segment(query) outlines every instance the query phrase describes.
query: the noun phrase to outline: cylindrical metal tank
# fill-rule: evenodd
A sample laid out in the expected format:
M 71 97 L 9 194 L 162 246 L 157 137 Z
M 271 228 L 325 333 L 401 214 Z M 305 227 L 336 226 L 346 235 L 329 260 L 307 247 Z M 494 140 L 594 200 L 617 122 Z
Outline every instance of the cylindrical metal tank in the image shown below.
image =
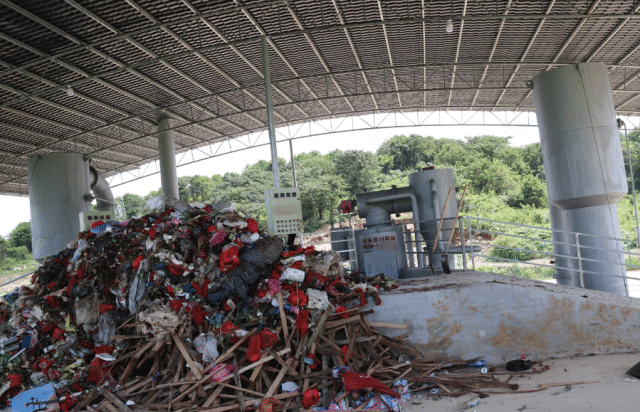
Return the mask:
M 359 270 L 369 276 L 373 276 L 382 273 L 391 278 L 398 278 L 400 270 L 407 268 L 407 259 L 402 226 L 390 224 L 391 219 L 389 213 L 383 208 L 372 207 L 367 216 L 367 227 L 363 230 L 355 231 L 356 241 L 356 250 L 358 266 Z
M 533 93 L 543 155 L 549 200 L 552 207 L 551 219 L 552 229 L 584 233 L 600 237 L 580 236 L 579 243 L 588 242 L 593 248 L 580 248 L 580 255 L 587 259 L 604 259 L 617 262 L 622 258 L 617 252 L 602 252 L 594 248 L 622 250 L 621 242 L 602 239 L 608 237 L 620 238 L 620 230 L 616 204 L 628 191 L 621 146 L 607 67 L 600 63 L 582 63 L 567 66 L 542 73 L 533 79 Z M 584 278 L 585 287 L 624 295 L 628 294 L 626 279 L 585 273 Z M 582 270 L 593 270 L 604 274 L 626 276 L 625 267 L 612 264 L 598 264 L 583 259 Z M 578 286 L 580 281 L 576 278 L 577 259 L 561 259 L 563 266 L 573 266 L 573 284 Z M 554 250 L 566 253 L 577 258 L 577 247 L 555 244 Z M 574 235 L 558 235 L 553 237 L 556 242 L 562 239 L 575 245 Z M 566 284 L 569 271 L 558 270 L 559 283 Z
M 48 153 L 35 156 L 31 156 L 28 160 L 29 191 L 33 253 L 34 259 L 41 262 L 48 256 L 53 255 L 65 248 L 69 241 L 77 238 L 80 230 L 79 213 L 90 210 L 90 187 L 92 179 L 89 169 L 89 162 L 85 155 L 74 153 Z
M 421 232 L 428 251 L 432 249 L 436 231 L 449 189 L 453 186 L 451 197 L 445 213 L 445 219 L 440 233 L 437 250 L 433 257 L 433 268 L 442 268 L 441 257 L 444 252 L 449 235 L 454 223 L 457 207 L 453 169 L 430 169 L 409 174 L 409 187 L 417 198 L 419 210 L 419 219 L 421 223 Z M 449 264 L 452 269 L 455 265 L 454 255 L 449 255 Z

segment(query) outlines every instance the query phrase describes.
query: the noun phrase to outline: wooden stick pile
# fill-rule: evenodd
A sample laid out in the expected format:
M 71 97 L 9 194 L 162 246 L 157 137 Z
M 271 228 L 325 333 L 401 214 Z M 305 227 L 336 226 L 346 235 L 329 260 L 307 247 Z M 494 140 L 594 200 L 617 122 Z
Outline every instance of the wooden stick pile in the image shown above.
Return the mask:
M 248 340 L 257 332 L 257 327 L 223 352 L 215 361 L 207 366 L 201 366 L 201 355 L 193 349 L 192 340 L 207 327 L 194 328 L 182 326 L 175 332 L 161 334 L 145 343 L 135 345 L 105 367 L 126 363 L 124 371 L 118 378 L 119 387 L 113 392 L 92 390 L 73 411 L 203 411 L 212 412 L 262 410 L 301 410 L 301 399 L 305 391 L 315 387 L 322 395 L 318 406 L 327 407 L 343 389 L 343 385 L 332 378 L 332 368 L 347 366 L 357 373 L 371 376 L 390 386 L 396 379 L 406 379 L 414 389 L 437 389 L 426 393 L 427 396 L 458 396 L 471 392 L 485 394 L 517 390 L 519 386 L 499 381 L 495 375 L 481 374 L 478 370 L 466 369 L 467 362 L 451 361 L 437 362 L 423 358 L 422 354 L 404 341 L 408 334 L 392 337 L 379 333 L 378 328 L 407 328 L 406 325 L 370 322 L 365 317 L 373 309 L 356 308 L 340 313 L 322 312 L 312 333 L 301 339 L 297 330 L 289 330 L 286 322 L 276 329 L 279 339 L 276 344 L 264 350 L 258 361 L 250 362 L 246 356 Z M 214 381 L 209 373 L 221 364 L 234 365 L 235 372 Z M 322 362 L 315 369 L 303 360 L 311 353 Z M 354 409 L 358 394 L 346 392 L 342 396 Z M 282 392 L 281 385 L 285 382 L 294 382 L 299 389 L 291 392 Z M 133 377 L 133 373 L 146 365 L 152 364 L 145 376 Z M 269 409 L 262 401 L 272 397 L 273 409 Z M 132 338 L 132 336 L 118 335 L 115 339 Z M 464 368 L 458 374 L 454 369 Z

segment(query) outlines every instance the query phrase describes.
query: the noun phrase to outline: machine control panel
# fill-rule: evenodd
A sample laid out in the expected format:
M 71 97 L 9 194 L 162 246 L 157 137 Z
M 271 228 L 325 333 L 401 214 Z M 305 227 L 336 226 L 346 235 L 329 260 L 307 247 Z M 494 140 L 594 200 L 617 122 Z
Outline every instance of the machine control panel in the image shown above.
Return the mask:
M 80 230 L 84 231 L 88 229 L 91 229 L 93 224 L 98 221 L 102 221 L 104 223 L 116 220 L 116 217 L 113 209 L 108 210 L 95 211 L 81 212 L 79 213 L 80 225 Z
M 298 188 L 284 188 L 276 189 L 275 188 L 265 190 L 268 225 L 269 232 L 272 236 L 293 234 L 303 232 L 303 223 L 301 205 L 300 192 Z

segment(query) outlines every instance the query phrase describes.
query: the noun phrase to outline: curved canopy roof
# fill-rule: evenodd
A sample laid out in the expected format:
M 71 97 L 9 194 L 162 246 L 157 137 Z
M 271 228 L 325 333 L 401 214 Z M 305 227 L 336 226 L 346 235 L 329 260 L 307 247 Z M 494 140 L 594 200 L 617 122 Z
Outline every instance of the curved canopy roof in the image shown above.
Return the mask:
M 640 3 L 634 0 L 561 1 L 557 0 L 243 0 L 0 0 L 0 193 L 27 194 L 27 157 L 50 151 L 70 151 L 90 154 L 93 163 L 106 177 L 157 159 L 156 121 L 163 113 L 175 119 L 177 152 L 266 129 L 266 112 L 260 36 L 267 36 L 276 125 L 357 114 L 443 110 L 533 110 L 532 95 L 525 82 L 539 72 L 570 63 L 601 62 L 609 66 L 616 110 L 622 114 L 637 114 L 640 110 L 640 12 Z M 446 32 L 449 18 L 454 30 Z

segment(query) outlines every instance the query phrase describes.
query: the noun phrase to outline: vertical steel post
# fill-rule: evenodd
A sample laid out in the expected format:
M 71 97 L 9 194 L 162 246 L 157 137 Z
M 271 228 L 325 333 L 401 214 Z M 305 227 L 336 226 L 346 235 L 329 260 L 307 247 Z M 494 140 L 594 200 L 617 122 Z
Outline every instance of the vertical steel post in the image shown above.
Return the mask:
M 175 155 L 175 134 L 173 120 L 164 115 L 157 121 L 158 141 L 158 146 L 160 169 L 162 191 L 163 197 L 171 197 L 177 199 L 179 198 L 178 184 Z
M 403 227 L 403 235 L 404 239 L 405 247 L 407 251 L 407 255 L 410 269 L 416 267 L 415 261 L 413 240 L 411 234 L 408 230 L 406 223 Z
M 467 218 L 467 222 L 470 240 L 470 250 L 472 265 L 473 271 L 475 271 L 476 270 L 475 266 L 474 253 L 474 249 L 472 235 L 471 219 L 468 215 Z
M 575 239 L 576 247 L 577 255 L 576 253 L 579 271 L 580 285 L 583 289 L 584 287 L 584 279 L 583 272 L 581 255 L 579 239 L 579 234 L 575 232 Z
M 466 253 L 466 240 L 464 236 L 464 231 L 463 218 L 459 216 L 458 220 L 458 224 L 460 233 L 461 241 L 462 260 L 463 266 L 463 270 L 466 271 L 468 270 L 467 266 Z
M 273 174 L 274 186 L 276 189 L 280 188 L 280 184 L 279 169 L 277 151 L 275 129 L 274 124 L 273 105 L 271 84 L 268 53 L 266 36 L 261 36 L 261 46 L 265 87 L 265 101 L 267 112 L 268 130 L 271 150 L 272 170 Z
M 290 137 L 289 141 L 290 151 L 292 169 L 293 181 L 293 187 L 297 187 L 297 178 L 295 162 L 294 154 L 293 149 L 292 140 Z

